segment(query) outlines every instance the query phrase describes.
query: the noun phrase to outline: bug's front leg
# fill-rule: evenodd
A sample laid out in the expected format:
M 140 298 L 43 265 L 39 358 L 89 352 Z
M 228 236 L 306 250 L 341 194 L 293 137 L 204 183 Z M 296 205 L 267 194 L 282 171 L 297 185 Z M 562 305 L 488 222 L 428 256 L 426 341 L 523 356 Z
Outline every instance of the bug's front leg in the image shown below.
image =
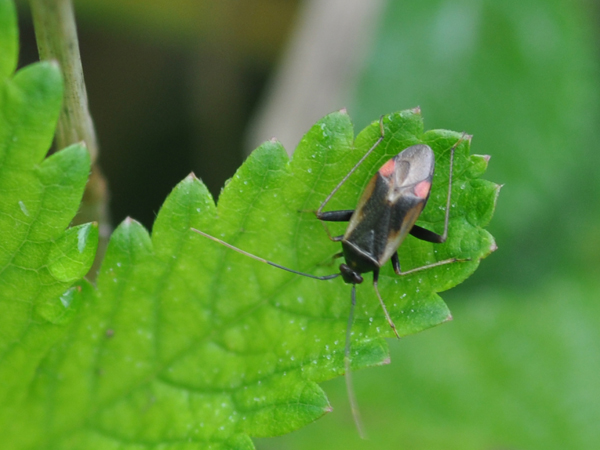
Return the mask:
M 332 236 L 328 228 L 324 222 L 345 222 L 349 221 L 351 217 L 355 210 L 339 210 L 335 211 L 320 212 L 318 210 L 315 214 L 322 224 L 330 240 L 337 242 L 341 241 L 343 239 L 343 235 L 337 236 Z
M 317 212 L 315 213 L 318 219 L 322 221 L 337 222 L 345 222 L 349 221 L 351 217 L 355 210 L 336 210 L 338 211 Z

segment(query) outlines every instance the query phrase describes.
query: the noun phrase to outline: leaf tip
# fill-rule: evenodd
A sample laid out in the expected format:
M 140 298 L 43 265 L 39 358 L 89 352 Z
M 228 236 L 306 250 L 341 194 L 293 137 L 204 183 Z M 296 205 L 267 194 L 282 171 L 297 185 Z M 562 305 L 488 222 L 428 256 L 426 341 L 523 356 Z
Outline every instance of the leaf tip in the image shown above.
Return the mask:
M 490 253 L 494 252 L 499 249 L 498 248 L 498 247 L 495 241 L 496 240 L 492 240 L 489 250 L 490 250 Z
M 137 221 L 130 216 L 128 216 L 124 219 L 123 223 L 125 226 L 129 226 L 133 225 L 137 223 Z

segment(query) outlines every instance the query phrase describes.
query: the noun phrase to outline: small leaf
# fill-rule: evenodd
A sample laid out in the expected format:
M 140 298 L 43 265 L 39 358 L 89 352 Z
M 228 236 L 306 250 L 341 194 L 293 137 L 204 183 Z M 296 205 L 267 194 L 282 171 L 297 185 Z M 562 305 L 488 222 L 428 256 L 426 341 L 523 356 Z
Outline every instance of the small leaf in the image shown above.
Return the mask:
M 64 282 L 73 282 L 83 277 L 90 268 L 94 258 L 98 240 L 98 228 L 97 224 L 88 223 L 70 229 L 57 241 L 52 246 L 48 259 L 48 267 L 50 274 L 58 280 Z

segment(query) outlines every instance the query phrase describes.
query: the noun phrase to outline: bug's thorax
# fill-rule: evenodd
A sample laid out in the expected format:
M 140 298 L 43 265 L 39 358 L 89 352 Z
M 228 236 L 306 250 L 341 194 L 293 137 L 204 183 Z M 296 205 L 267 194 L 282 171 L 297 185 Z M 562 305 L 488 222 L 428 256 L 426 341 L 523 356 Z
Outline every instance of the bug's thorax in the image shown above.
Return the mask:
M 427 145 L 413 145 L 385 163 L 372 178 L 365 189 L 351 218 L 342 242 L 344 256 L 349 267 L 359 273 L 371 272 L 385 264 L 397 250 L 406 236 L 410 231 L 424 208 L 429 197 L 435 162 L 433 152 Z

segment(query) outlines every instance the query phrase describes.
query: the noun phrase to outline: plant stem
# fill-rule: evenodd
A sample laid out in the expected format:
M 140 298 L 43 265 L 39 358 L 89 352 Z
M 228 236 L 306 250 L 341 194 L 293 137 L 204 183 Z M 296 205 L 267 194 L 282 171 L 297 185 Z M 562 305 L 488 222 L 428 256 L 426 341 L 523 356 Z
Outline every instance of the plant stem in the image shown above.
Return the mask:
M 94 266 L 88 275 L 94 277 L 96 272 L 96 268 L 104 252 L 110 233 L 110 227 L 108 215 L 108 194 L 106 182 L 97 164 L 98 148 L 94 126 L 88 107 L 88 102 L 79 50 L 73 5 L 71 0 L 30 0 L 30 4 L 39 54 L 41 60 L 55 60 L 59 63 L 64 79 L 64 99 L 55 137 L 57 148 L 61 149 L 74 143 L 84 141 L 88 149 L 92 163 L 92 172 L 82 200 L 82 205 L 73 223 L 83 223 L 96 220 L 99 224 L 100 242 Z

